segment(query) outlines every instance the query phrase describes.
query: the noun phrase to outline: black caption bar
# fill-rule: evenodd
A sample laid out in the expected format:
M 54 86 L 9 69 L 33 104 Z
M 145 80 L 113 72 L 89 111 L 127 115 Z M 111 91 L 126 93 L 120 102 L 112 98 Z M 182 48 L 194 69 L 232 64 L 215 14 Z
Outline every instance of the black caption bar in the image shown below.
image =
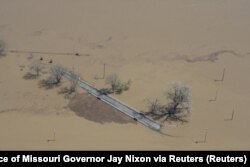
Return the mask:
M 0 166 L 43 166 L 74 166 L 126 166 L 130 165 L 135 166 L 187 166 L 220 166 L 224 165 L 229 166 L 249 166 L 250 151 L 0 151 Z

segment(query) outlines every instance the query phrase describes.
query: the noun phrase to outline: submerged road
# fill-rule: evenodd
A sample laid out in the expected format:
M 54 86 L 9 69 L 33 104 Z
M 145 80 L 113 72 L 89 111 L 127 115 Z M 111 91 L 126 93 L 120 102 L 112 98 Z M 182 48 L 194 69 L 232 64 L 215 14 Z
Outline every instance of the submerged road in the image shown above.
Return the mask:
M 159 131 L 161 130 L 161 125 L 147 116 L 143 114 L 143 113 L 136 110 L 123 103 L 117 99 L 109 95 L 103 93 L 99 90 L 95 88 L 79 78 L 78 79 L 78 85 L 84 89 L 89 93 L 106 103 L 113 107 L 132 118 L 136 120 L 142 124 L 154 130 Z M 70 73 L 71 72 L 65 70 L 64 72 L 64 76 L 66 79 L 71 80 L 75 79 L 75 78 L 74 74 Z

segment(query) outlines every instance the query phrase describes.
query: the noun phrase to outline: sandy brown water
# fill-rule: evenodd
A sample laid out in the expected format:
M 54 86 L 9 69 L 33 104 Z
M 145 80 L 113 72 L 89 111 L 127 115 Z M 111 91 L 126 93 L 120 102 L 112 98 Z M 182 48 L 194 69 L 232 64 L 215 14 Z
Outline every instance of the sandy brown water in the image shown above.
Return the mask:
M 63 150 L 68 149 L 91 150 L 187 150 L 221 149 L 225 150 L 238 149 L 250 150 L 250 114 L 249 110 L 250 94 L 250 81 L 249 77 L 250 65 L 250 20 L 250 1 L 244 0 L 211 0 L 207 1 L 193 0 L 74 0 L 45 0 L 41 1 L 25 0 L 0 0 L 0 38 L 7 42 L 7 50 L 62 53 L 78 53 L 83 56 L 60 55 L 36 53 L 32 54 L 7 52 L 6 56 L 0 58 L 0 149 L 14 150 L 19 149 Z M 163 130 L 166 135 L 159 134 L 139 124 L 97 123 L 78 116 L 68 108 L 69 100 L 58 94 L 60 87 L 49 90 L 39 88 L 38 83 L 46 74 L 35 80 L 28 80 L 22 79 L 31 63 L 30 56 L 33 60 L 42 57 L 45 64 L 51 60 L 73 70 L 88 82 L 99 88 L 108 87 L 103 79 L 94 79 L 102 77 L 103 64 L 106 63 L 106 75 L 116 73 L 124 80 L 129 79 L 133 81 L 131 89 L 121 95 L 114 95 L 119 99 L 139 110 L 146 110 L 147 104 L 147 99 L 159 98 L 162 103 L 167 102 L 164 93 L 171 82 L 176 81 L 184 82 L 192 87 L 192 117 L 189 123 L 177 126 L 166 124 Z M 207 143 L 196 144 L 195 141 L 203 140 L 205 128 L 208 132 Z M 216 79 L 220 79 L 224 68 L 226 69 L 225 77 L 223 82 L 215 82 Z M 56 141 L 47 143 L 47 139 L 52 138 L 54 129 L 56 133 Z M 209 102 L 215 95 L 218 90 L 218 96 L 216 102 Z M 233 121 L 224 121 L 230 118 L 234 108 L 235 112 Z M 65 86 L 69 83 L 64 80 L 61 86 Z

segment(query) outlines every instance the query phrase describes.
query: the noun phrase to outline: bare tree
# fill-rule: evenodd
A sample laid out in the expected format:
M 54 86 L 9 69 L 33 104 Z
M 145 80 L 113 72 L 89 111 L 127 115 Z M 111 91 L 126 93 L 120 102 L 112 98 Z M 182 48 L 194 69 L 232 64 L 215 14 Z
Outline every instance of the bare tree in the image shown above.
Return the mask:
M 191 88 L 186 85 L 179 83 L 174 83 L 170 89 L 166 92 L 166 95 L 169 101 L 171 102 L 167 105 L 165 114 L 166 116 L 166 120 L 170 119 L 173 120 L 185 122 L 185 120 L 184 118 L 188 116 L 191 112 L 190 104 L 191 96 Z
M 42 63 L 40 62 L 42 61 L 36 60 L 32 62 L 30 68 L 30 72 L 32 73 L 36 73 L 34 74 L 38 77 L 39 76 L 41 71 L 42 71 L 44 67 Z
M 155 119 L 159 119 L 163 117 L 164 115 L 164 111 L 165 107 L 164 106 L 160 104 L 158 99 L 156 99 L 152 101 L 148 100 L 149 105 L 148 106 L 148 112 L 146 112 L 146 115 L 149 115 Z
M 125 88 L 122 88 L 126 91 L 129 90 L 130 87 L 132 83 L 132 80 L 129 79 L 126 83 L 125 82 L 123 87 Z
M 111 85 L 112 92 L 115 92 L 118 88 L 119 86 L 120 88 L 121 82 L 118 76 L 116 75 L 118 74 L 113 74 L 109 76 L 106 78 L 106 83 L 110 85 Z
M 113 74 L 109 76 L 106 79 L 106 83 L 110 85 L 111 85 L 111 89 L 113 93 L 115 93 L 119 94 L 129 89 L 132 82 L 133 81 L 129 80 L 126 82 L 122 82 L 118 76 L 116 75 L 118 74 Z
M 79 83 L 79 76 L 73 73 L 69 74 L 71 75 L 71 77 L 69 81 L 70 83 L 69 87 L 65 86 L 67 87 L 60 88 L 62 89 L 57 93 L 61 94 L 64 94 L 65 99 L 66 98 L 70 98 L 70 95 L 72 95 L 72 93 L 76 92 L 78 81 Z
M 171 120 L 172 121 L 176 121 L 187 122 L 186 118 L 191 112 L 190 105 L 191 93 L 191 89 L 187 86 L 183 84 L 179 83 L 174 83 L 171 87 L 166 93 L 167 98 L 169 101 L 169 103 L 165 105 L 161 105 L 157 100 L 150 102 L 149 108 L 147 114 L 156 119 L 163 119 L 163 121 Z
M 0 40 L 0 56 L 4 56 L 5 54 L 6 45 L 4 41 Z
M 70 93 L 76 92 L 77 85 L 79 81 L 79 76 L 75 74 L 72 73 L 71 76 L 70 85 L 69 89 Z
M 64 73 L 64 68 L 60 65 L 56 64 L 52 64 L 54 65 L 51 65 L 50 70 L 50 75 L 51 73 L 50 79 L 52 82 L 52 83 L 56 85 L 60 83 Z

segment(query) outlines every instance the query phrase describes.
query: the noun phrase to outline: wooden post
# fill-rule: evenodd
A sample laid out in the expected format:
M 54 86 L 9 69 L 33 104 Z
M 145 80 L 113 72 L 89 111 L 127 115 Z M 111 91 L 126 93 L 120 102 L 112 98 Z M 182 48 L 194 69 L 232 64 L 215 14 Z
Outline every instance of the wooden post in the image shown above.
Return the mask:
M 207 141 L 207 139 L 208 129 L 205 129 L 204 139 L 199 141 L 195 141 L 196 144 L 202 143 L 206 143 Z
M 216 90 L 216 94 L 214 99 L 210 99 L 209 102 L 216 101 L 217 99 L 218 94 L 218 90 Z
M 47 139 L 47 142 L 56 141 L 56 131 L 54 127 L 53 134 L 53 138 L 51 139 Z
M 232 112 L 231 120 L 233 120 L 234 116 L 234 109 Z
M 214 100 L 215 102 L 217 100 L 218 92 L 218 90 L 216 90 L 216 94 Z
M 56 141 L 56 131 L 54 127 L 53 137 L 53 141 Z
M 226 69 L 225 67 L 223 70 L 223 71 L 221 79 L 219 79 L 213 80 L 216 82 L 220 81 L 223 82 L 224 80 Z
M 103 73 L 103 80 L 105 77 L 106 71 L 105 66 L 106 68 L 106 64 L 104 62 Z
M 223 83 L 224 79 L 226 68 L 224 68 L 222 78 L 221 80 Z
M 207 137 L 207 129 L 205 129 L 205 130 L 204 143 L 206 143 Z
M 72 72 L 74 73 L 75 72 L 74 65 L 73 63 L 72 65 Z
M 223 120 L 226 121 L 231 121 L 235 118 L 234 117 L 235 110 L 233 109 L 232 113 L 231 118 Z

